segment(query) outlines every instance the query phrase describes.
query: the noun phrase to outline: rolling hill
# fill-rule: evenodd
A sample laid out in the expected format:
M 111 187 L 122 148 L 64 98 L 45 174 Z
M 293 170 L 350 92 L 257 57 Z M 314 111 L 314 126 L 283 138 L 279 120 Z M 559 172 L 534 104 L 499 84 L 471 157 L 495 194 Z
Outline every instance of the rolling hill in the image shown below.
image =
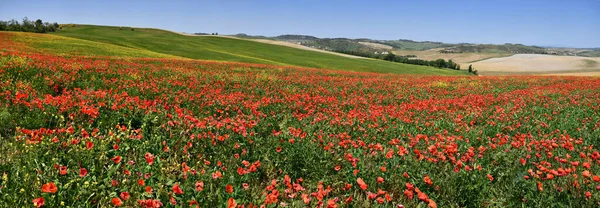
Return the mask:
M 142 28 L 130 28 L 107 26 L 77 25 L 73 27 L 65 27 L 52 35 L 42 35 L 48 38 L 60 39 L 55 37 L 69 38 L 116 46 L 124 49 L 155 53 L 157 55 L 161 55 L 195 59 L 255 63 L 282 65 L 290 65 L 307 67 L 350 70 L 357 71 L 409 74 L 461 75 L 466 73 L 458 71 L 421 66 L 403 64 L 371 59 L 354 59 L 335 55 L 252 41 L 214 36 L 189 36 L 163 30 Z M 37 44 L 37 46 L 47 50 L 54 50 L 52 44 Z M 106 51 L 104 51 L 98 55 L 105 55 Z

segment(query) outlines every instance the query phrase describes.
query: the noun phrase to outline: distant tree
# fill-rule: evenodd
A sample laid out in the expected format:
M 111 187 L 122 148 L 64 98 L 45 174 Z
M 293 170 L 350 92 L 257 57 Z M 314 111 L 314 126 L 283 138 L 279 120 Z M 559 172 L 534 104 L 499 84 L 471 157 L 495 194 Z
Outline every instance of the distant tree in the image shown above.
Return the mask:
M 220 35 L 217 33 L 215 33 L 215 35 Z
M 469 73 L 472 73 L 473 72 L 473 68 L 472 65 L 469 65 L 468 70 Z
M 35 32 L 35 26 L 34 22 L 30 21 L 26 16 L 25 18 L 23 18 L 21 27 L 21 31 L 26 32 Z
M 457 70 L 461 70 L 460 66 L 461 65 L 457 64 L 455 69 Z
M 438 59 L 433 62 L 433 66 L 439 68 L 446 68 L 446 61 L 443 59 Z
M 43 22 L 40 18 L 35 21 L 30 21 L 26 16 L 22 21 L 20 24 L 17 20 L 13 19 L 9 21 L 0 21 L 0 30 L 3 31 L 11 31 L 34 32 L 41 33 L 50 32 L 54 32 L 56 29 L 55 25 L 59 25 L 57 23 L 51 24 L 47 22 Z
M 389 53 L 383 57 L 383 60 L 392 61 L 394 61 L 394 59 L 396 56 L 396 55 L 392 53 Z
M 41 19 L 37 19 L 34 23 L 35 28 L 35 32 L 40 33 L 44 33 L 46 32 L 46 28 L 43 23 Z

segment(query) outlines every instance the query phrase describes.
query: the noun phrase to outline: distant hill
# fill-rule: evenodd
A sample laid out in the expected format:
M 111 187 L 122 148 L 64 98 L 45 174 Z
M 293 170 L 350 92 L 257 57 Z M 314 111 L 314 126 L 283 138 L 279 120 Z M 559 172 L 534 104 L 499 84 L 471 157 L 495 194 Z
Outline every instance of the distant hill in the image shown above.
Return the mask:
M 456 44 L 431 41 L 415 41 L 406 39 L 390 40 L 376 40 L 364 38 L 355 39 L 343 38 L 322 38 L 306 35 L 284 35 L 272 37 L 258 36 L 251 36 L 245 35 L 233 35 L 242 38 L 254 38 L 267 39 L 292 42 L 314 48 L 332 51 L 355 53 L 380 53 L 384 51 L 394 51 L 398 50 L 409 51 L 417 51 L 434 50 L 440 53 L 478 53 L 501 54 L 539 54 L 562 55 L 573 56 L 596 57 L 600 57 L 600 49 L 593 49 L 560 48 L 531 46 L 520 44 L 513 44 L 509 43 L 503 44 L 486 44 L 460 43 Z M 364 43 L 371 43 L 391 46 L 391 49 L 384 49 L 375 45 Z

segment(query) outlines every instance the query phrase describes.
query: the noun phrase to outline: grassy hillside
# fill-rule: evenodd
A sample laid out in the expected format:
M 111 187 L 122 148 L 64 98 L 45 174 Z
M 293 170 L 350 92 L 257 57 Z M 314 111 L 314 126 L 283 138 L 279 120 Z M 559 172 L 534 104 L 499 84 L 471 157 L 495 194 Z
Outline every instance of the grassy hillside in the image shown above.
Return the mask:
M 14 42 L 20 46 L 20 50 L 40 52 L 63 55 L 96 56 L 113 56 L 131 58 L 142 58 L 146 57 L 151 58 L 177 58 L 177 56 L 167 54 L 163 54 L 142 49 L 131 48 L 104 43 L 67 37 L 60 36 L 49 34 L 27 33 L 23 32 L 6 32 L 0 31 L 0 36 L 9 36 Z
M 128 48 L 188 58 L 198 59 L 258 63 L 284 65 L 291 65 L 307 67 L 339 69 L 358 71 L 379 72 L 409 74 L 433 74 L 452 75 L 465 74 L 458 71 L 395 63 L 380 60 L 362 59 L 355 59 L 317 52 L 297 49 L 288 47 L 230 38 L 207 36 L 187 36 L 167 31 L 152 29 L 136 29 L 102 26 L 79 25 L 75 27 L 66 27 L 62 30 L 55 33 L 56 35 L 116 45 Z

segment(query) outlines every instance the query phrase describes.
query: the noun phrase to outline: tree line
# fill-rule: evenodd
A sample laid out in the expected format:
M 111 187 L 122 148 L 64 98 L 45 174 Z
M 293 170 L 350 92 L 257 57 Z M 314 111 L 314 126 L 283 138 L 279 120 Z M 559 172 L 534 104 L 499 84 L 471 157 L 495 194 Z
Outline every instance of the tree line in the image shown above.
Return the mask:
M 438 68 L 445 68 L 457 70 L 460 70 L 460 65 L 456 63 L 451 60 L 438 59 L 429 61 L 430 60 L 415 59 L 404 56 L 397 56 L 392 53 L 390 53 L 385 56 L 384 56 L 383 60 L 408 64 L 419 65 L 430 66 Z
M 388 61 L 396 62 L 415 65 L 432 66 L 432 67 L 453 69 L 456 70 L 460 70 L 460 65 L 450 60 L 439 59 L 430 61 L 429 60 L 415 59 L 416 55 L 410 55 L 402 56 L 396 55 L 390 52 L 386 55 L 376 54 L 369 52 L 360 51 L 342 50 L 335 50 L 335 52 L 347 54 L 364 57 L 371 58 L 380 59 Z
M 9 21 L 0 21 L 0 31 L 11 31 L 32 32 L 39 33 L 54 32 L 60 28 L 59 24 L 55 22 L 54 23 L 44 22 L 40 19 L 35 20 L 37 21 L 31 21 L 26 17 L 20 22 L 13 19 Z

